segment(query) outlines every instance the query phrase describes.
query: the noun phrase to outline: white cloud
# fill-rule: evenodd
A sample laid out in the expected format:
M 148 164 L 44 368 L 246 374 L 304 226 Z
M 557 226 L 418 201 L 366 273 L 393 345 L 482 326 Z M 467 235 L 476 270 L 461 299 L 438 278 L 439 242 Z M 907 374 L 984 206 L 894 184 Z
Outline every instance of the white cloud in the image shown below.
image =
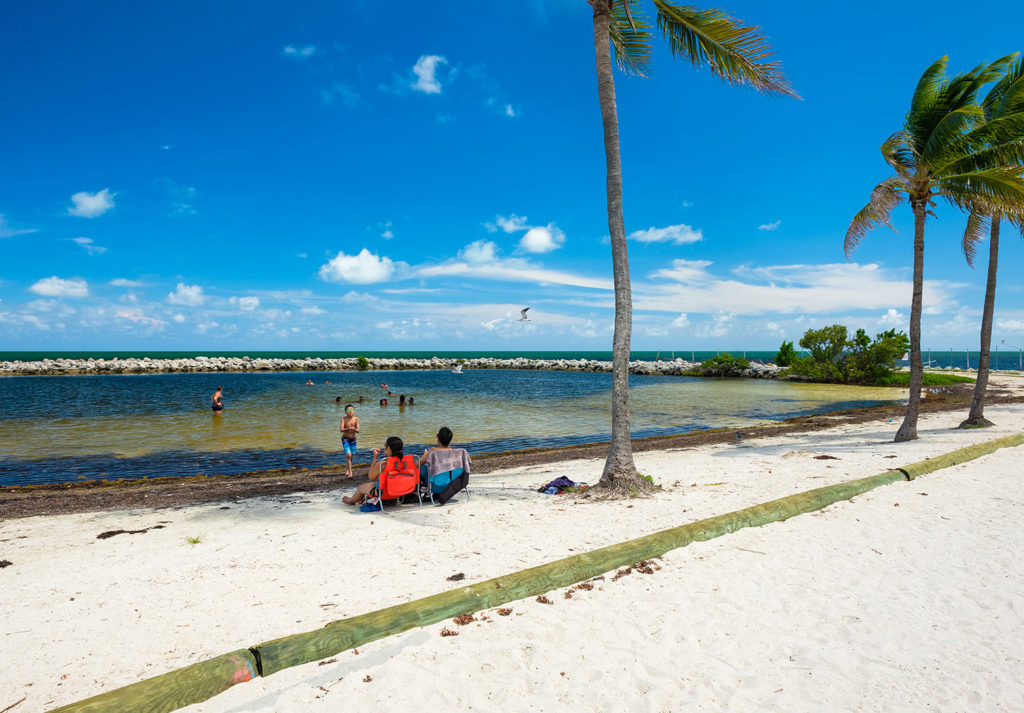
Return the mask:
M 186 316 L 180 313 L 176 313 L 172 318 L 175 323 L 184 323 L 186 320 Z
M 673 280 L 680 283 L 687 284 L 701 283 L 713 278 L 705 269 L 714 263 L 704 260 L 691 260 L 677 259 L 672 261 L 672 267 L 659 270 L 652 274 L 651 278 L 663 278 Z
M 85 249 L 89 255 L 96 255 L 105 253 L 108 248 L 96 245 L 92 239 L 85 237 L 78 237 L 71 240 Z
M 25 234 L 37 232 L 37 229 L 18 229 L 12 228 L 3 214 L 0 214 L 0 238 L 6 238 L 21 234 Z
M 398 267 L 404 266 L 404 263 L 396 263 L 387 257 L 379 257 L 364 247 L 359 254 L 354 256 L 347 255 L 343 252 L 339 252 L 336 257 L 320 267 L 319 275 L 322 280 L 329 282 L 340 282 L 356 284 L 370 284 L 386 281 L 394 275 Z
M 437 77 L 437 69 L 439 65 L 447 64 L 446 57 L 435 55 L 424 55 L 419 58 L 411 70 L 417 79 L 412 83 L 412 89 L 428 94 L 441 94 L 442 86 Z
M 166 321 L 150 317 L 145 315 L 138 309 L 126 309 L 115 312 L 115 317 L 129 320 L 134 323 L 140 323 L 155 327 L 161 327 L 167 325 Z
M 733 270 L 734 277 L 720 277 L 708 272 L 709 261 L 675 261 L 671 267 L 654 272 L 650 277 L 672 280 L 669 284 L 645 284 L 637 286 L 634 293 L 634 309 L 678 312 L 684 309 L 689 313 L 716 313 L 720 311 L 741 315 L 771 312 L 819 314 L 849 309 L 884 310 L 906 304 L 911 293 L 911 281 L 899 278 L 875 264 L 848 263 L 807 265 L 742 266 Z M 927 313 L 944 312 L 955 307 L 950 291 L 966 285 L 926 279 L 924 299 Z
M 179 282 L 176 287 L 175 291 L 168 293 L 167 300 L 172 304 L 188 306 L 200 306 L 205 302 L 206 297 L 203 293 L 203 287 L 196 285 L 188 286 L 183 283 Z
M 213 321 L 197 324 L 196 331 L 202 334 L 206 334 L 206 333 L 219 327 L 220 325 L 217 321 Z
M 879 326 L 898 327 L 909 324 L 906 317 L 896 309 L 890 307 L 887 312 L 878 319 Z
M 690 322 L 686 313 L 681 313 L 678 317 L 673 320 L 670 324 L 671 327 L 679 329 L 685 328 L 689 326 Z
M 781 225 L 781 219 L 768 223 L 759 225 L 757 230 L 770 232 L 777 230 Z
M 696 331 L 696 335 L 700 337 L 721 337 L 729 334 L 732 328 L 735 315 L 723 313 L 720 313 L 712 319 L 702 324 Z
M 511 104 L 506 104 L 504 110 L 507 117 L 513 118 L 517 116 L 517 112 Z
M 507 216 L 497 216 L 494 223 L 487 223 L 486 226 L 489 232 L 496 232 L 499 228 L 508 233 L 512 233 L 526 230 L 530 227 L 527 223 L 527 217 L 514 214 Z
M 90 218 L 100 216 L 114 207 L 114 196 L 109 189 L 105 188 L 96 193 L 80 192 L 73 194 L 71 198 L 73 205 L 67 209 L 68 215 Z
M 129 304 L 135 304 L 139 302 L 138 296 L 133 292 L 129 291 L 121 296 L 118 301 Z
M 394 236 L 394 234 L 392 230 L 389 229 L 382 232 L 380 237 L 386 240 L 391 240 Z
M 1024 332 L 1024 319 L 995 319 L 997 329 L 1012 333 Z
M 520 241 L 519 245 L 521 249 L 531 253 L 546 253 L 561 247 L 565 240 L 565 235 L 553 222 L 545 226 L 539 226 L 530 228 Z
M 64 279 L 54 276 L 37 281 L 28 289 L 32 292 L 43 296 L 54 297 L 84 298 L 89 295 L 88 286 L 86 280 Z
M 260 301 L 258 297 L 253 296 L 241 297 L 233 296 L 229 298 L 229 305 L 238 306 L 241 311 L 253 311 L 260 305 Z
M 440 276 L 457 276 L 485 280 L 495 280 L 511 282 L 530 282 L 544 285 L 557 284 L 603 290 L 613 290 L 612 280 L 604 278 L 597 279 L 566 272 L 546 269 L 536 266 L 524 260 L 500 260 L 490 264 L 472 265 L 464 261 L 456 261 L 433 266 L 420 267 L 417 274 L 425 278 Z
M 304 60 L 313 56 L 318 52 L 317 48 L 313 45 L 298 46 L 294 45 L 286 45 L 282 50 L 282 54 L 283 56 L 298 60 Z
M 326 311 L 316 306 L 311 306 L 307 307 L 300 308 L 300 312 L 304 314 L 315 315 L 321 315 L 326 313 Z
M 678 245 L 703 241 L 702 231 L 685 224 L 677 224 L 660 228 L 652 227 L 646 230 L 639 230 L 629 234 L 628 238 L 642 243 L 667 242 Z
M 481 264 L 494 262 L 497 256 L 497 246 L 494 242 L 481 240 L 477 240 L 465 247 L 459 254 L 462 259 L 471 264 Z
M 111 280 L 108 284 L 115 287 L 137 288 L 149 286 L 145 283 L 140 281 L 131 280 L 124 278 L 116 278 Z

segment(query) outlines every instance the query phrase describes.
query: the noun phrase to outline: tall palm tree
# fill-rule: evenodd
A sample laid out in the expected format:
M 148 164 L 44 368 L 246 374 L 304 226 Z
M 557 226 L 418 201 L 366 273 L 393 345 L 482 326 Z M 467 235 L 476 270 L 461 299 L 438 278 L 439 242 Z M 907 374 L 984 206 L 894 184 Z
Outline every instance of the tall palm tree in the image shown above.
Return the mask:
M 609 452 L 601 479 L 603 484 L 628 489 L 644 490 L 647 483 L 637 475 L 631 448 L 628 385 L 632 306 L 627 246 L 622 209 L 622 175 L 616 102 L 611 52 L 613 46 L 618 67 L 628 73 L 645 76 L 651 53 L 650 23 L 636 8 L 639 0 L 587 0 L 592 5 L 598 91 L 604 131 L 608 220 L 612 249 L 615 297 L 615 319 L 613 347 L 612 431 Z M 714 75 L 731 84 L 746 85 L 764 93 L 796 96 L 776 62 L 770 60 L 769 48 L 756 27 L 746 27 L 719 10 L 701 10 L 663 0 L 654 0 L 658 27 L 674 55 L 687 59 L 695 66 L 707 66 Z
M 943 56 L 926 70 L 916 86 L 903 127 L 881 144 L 881 154 L 896 174 L 880 183 L 873 189 L 869 203 L 853 218 L 846 234 L 844 249 L 848 258 L 868 231 L 880 225 L 889 225 L 893 209 L 906 199 L 914 215 L 913 288 L 910 321 L 910 391 L 906 414 L 894 440 L 900 442 L 917 438 L 917 424 L 923 375 L 920 320 L 922 310 L 924 231 L 927 217 L 939 196 L 967 212 L 975 211 L 987 214 L 1012 211 L 1024 203 L 1024 184 L 1018 168 L 984 160 L 984 155 L 1009 150 L 1008 145 L 1017 135 L 1003 122 L 984 123 L 983 110 L 975 101 L 981 88 L 1000 74 L 1012 58 L 1005 58 L 946 79 L 947 57 Z
M 963 249 L 968 262 L 973 267 L 977 242 L 982 241 L 987 224 L 990 239 L 988 268 L 980 337 L 979 363 L 972 401 L 967 419 L 960 424 L 959 428 L 976 428 L 994 425 L 984 415 L 984 406 L 989 375 L 991 338 L 998 259 L 1000 229 L 1003 216 L 999 212 L 989 216 L 973 211 L 969 216 L 963 239 Z M 1007 68 L 1005 74 L 989 91 L 982 103 L 984 121 L 989 122 L 1011 119 L 1007 123 L 1024 127 L 1024 70 L 1024 59 L 1018 59 Z M 1012 144 L 1004 151 L 990 157 L 993 161 L 1021 164 L 1024 157 L 1024 129 L 1016 146 Z M 1024 221 L 1019 214 L 1009 218 L 1024 235 Z

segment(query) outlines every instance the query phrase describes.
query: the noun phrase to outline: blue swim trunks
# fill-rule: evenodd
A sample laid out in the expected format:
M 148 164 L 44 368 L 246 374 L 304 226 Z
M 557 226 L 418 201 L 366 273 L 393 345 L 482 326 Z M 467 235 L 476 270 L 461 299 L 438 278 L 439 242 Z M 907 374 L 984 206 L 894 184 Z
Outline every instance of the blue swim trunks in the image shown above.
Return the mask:
M 349 438 L 342 436 L 343 446 L 343 450 L 346 455 L 355 455 L 356 451 L 356 438 Z

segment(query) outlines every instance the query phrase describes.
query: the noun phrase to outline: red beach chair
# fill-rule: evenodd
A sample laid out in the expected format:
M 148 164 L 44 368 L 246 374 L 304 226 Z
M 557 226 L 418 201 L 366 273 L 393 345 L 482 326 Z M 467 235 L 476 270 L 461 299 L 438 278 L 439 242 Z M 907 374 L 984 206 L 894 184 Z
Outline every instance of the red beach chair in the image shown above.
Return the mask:
M 411 455 L 405 455 L 401 458 L 389 457 L 381 470 L 377 485 L 370 494 L 371 498 L 377 496 L 379 507 L 383 511 L 383 500 L 395 500 L 409 494 L 415 493 L 422 507 L 422 498 L 419 493 L 419 472 L 415 465 L 415 457 Z

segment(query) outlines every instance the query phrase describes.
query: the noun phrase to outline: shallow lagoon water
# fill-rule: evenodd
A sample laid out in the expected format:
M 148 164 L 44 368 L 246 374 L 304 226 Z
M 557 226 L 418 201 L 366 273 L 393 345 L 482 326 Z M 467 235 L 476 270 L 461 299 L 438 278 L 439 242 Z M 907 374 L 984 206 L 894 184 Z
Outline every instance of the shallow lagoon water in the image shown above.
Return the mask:
M 13 377 L 0 379 L 0 485 L 241 472 L 282 467 L 310 467 L 342 462 L 339 426 L 344 404 L 365 398 L 355 409 L 362 421 L 357 461 L 363 461 L 391 435 L 401 435 L 411 453 L 432 442 L 438 427 L 448 425 L 472 453 L 567 445 L 606 440 L 609 432 L 611 375 L 594 373 L 498 370 L 468 371 L 460 375 L 435 371 L 319 372 Z M 770 380 L 635 376 L 630 378 L 633 433 L 638 437 L 715 428 L 740 428 L 801 415 L 897 401 L 901 391 L 894 389 L 794 383 Z M 208 400 L 217 385 L 224 385 L 226 411 L 213 417 Z M 394 393 L 387 408 L 378 407 L 384 381 Z M 399 408 L 399 393 L 415 397 L 415 406 Z

